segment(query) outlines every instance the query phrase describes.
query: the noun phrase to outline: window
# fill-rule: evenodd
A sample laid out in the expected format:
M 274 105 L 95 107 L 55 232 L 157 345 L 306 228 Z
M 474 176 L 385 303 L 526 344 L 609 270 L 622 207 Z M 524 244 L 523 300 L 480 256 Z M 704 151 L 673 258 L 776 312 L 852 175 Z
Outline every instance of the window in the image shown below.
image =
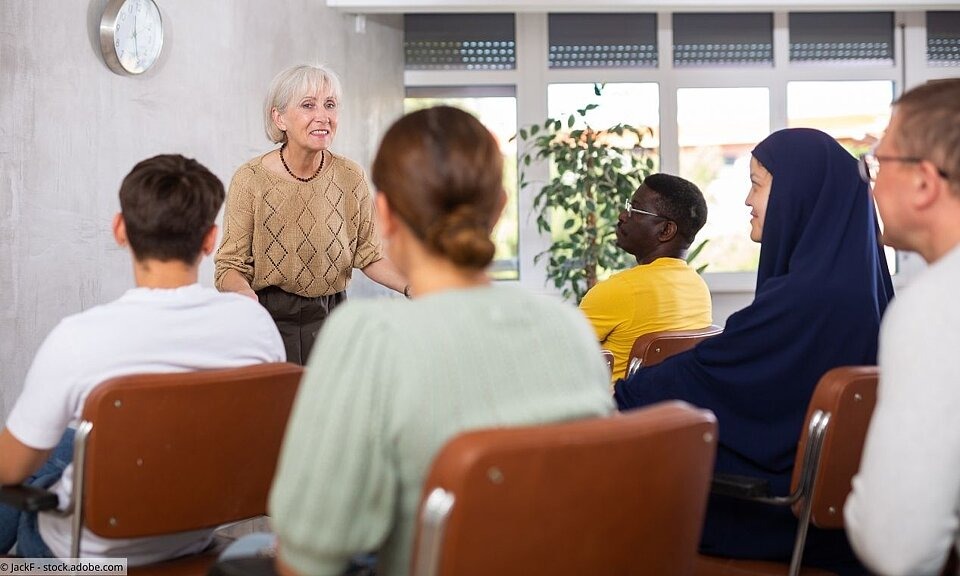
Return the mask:
M 788 126 L 817 128 L 833 136 L 856 157 L 875 145 L 889 121 L 894 86 L 892 81 L 798 81 L 787 83 Z
M 831 135 L 855 157 L 871 149 L 881 137 L 889 119 L 894 86 L 892 81 L 851 81 L 815 82 L 788 82 L 787 100 L 788 108 L 788 126 L 817 128 Z M 897 269 L 896 254 L 893 248 L 885 247 L 889 270 L 894 273 Z
M 569 84 L 552 84 L 547 87 L 548 116 L 558 118 L 564 118 L 586 104 L 593 103 L 598 104 L 597 108 L 589 112 L 586 118 L 593 128 L 602 129 L 621 123 L 629 124 L 637 128 L 647 127 L 651 129 L 650 137 L 643 140 L 640 145 L 652 151 L 656 156 L 659 139 L 659 86 L 654 83 L 629 83 L 606 84 L 601 87 L 601 96 L 595 96 L 593 83 L 571 83 Z M 575 128 L 583 128 L 583 126 L 576 123 Z
M 832 13 L 793 13 L 789 14 L 790 62 L 838 62 L 859 63 L 874 62 L 893 65 L 893 13 L 887 12 L 876 13 L 864 12 L 849 13 L 836 12 Z
M 549 67 L 555 68 L 656 67 L 658 62 L 657 45 L 656 15 L 636 13 L 620 14 L 564 14 L 549 14 Z
M 407 87 L 455 86 L 466 93 L 494 85 L 514 86 L 515 125 L 528 126 L 597 101 L 601 106 L 587 116 L 595 127 L 621 122 L 652 127 L 651 136 L 643 142 L 654 151 L 658 170 L 683 175 L 698 183 L 710 201 L 710 220 L 698 238 L 712 238 L 698 261 L 709 264 L 705 274 L 713 289 L 751 290 L 759 247 L 748 239 L 749 210 L 743 205 L 748 188 L 748 163 L 750 149 L 772 131 L 789 126 L 810 126 L 829 132 L 855 155 L 872 144 L 886 125 L 890 102 L 905 88 L 933 79 L 960 76 L 960 11 L 776 12 L 539 13 L 532 10 L 513 14 L 407 15 Z M 542 269 L 532 258 L 550 245 L 550 239 L 537 234 L 532 208 L 533 186 L 519 192 L 517 255 L 520 283 L 533 290 L 549 292 Z M 479 49 L 508 51 L 504 54 L 459 54 L 447 63 L 436 53 L 425 63 L 411 56 L 411 42 L 487 42 L 507 43 Z M 606 83 L 602 99 L 593 97 L 593 83 Z M 465 57 L 506 57 L 506 61 L 466 61 Z M 547 166 L 535 166 L 538 179 L 548 178 Z M 412 46 L 417 49 L 438 50 L 437 46 Z M 456 98 L 491 97 L 474 94 Z
M 512 69 L 516 67 L 516 47 L 513 14 L 407 14 L 404 19 L 404 32 L 405 66 L 407 70 L 424 69 L 444 69 L 491 70 Z
M 749 239 L 749 210 L 743 205 L 749 188 L 749 162 L 753 147 L 770 133 L 769 112 L 770 91 L 766 88 L 685 88 L 677 91 L 677 118 L 680 155 L 680 175 L 697 184 L 703 192 L 708 204 L 708 220 L 696 240 L 710 239 L 701 254 L 701 261 L 707 263 L 709 272 L 734 272 L 756 270 L 760 246 Z
M 408 88 L 405 103 L 405 112 L 438 105 L 448 105 L 460 108 L 473 114 L 496 136 L 504 157 L 504 185 L 508 198 L 505 208 L 500 220 L 494 229 L 493 237 L 496 248 L 494 260 L 490 273 L 493 278 L 499 280 L 519 280 L 518 244 L 517 152 L 515 142 L 510 140 L 517 131 L 517 118 L 515 90 L 513 86 L 489 86 L 464 88 L 448 87 L 430 87 Z
M 601 87 L 601 95 L 597 96 L 594 91 L 595 84 L 569 83 L 548 85 L 548 117 L 564 119 L 587 104 L 598 104 L 596 108 L 587 113 L 585 120 L 594 130 L 603 130 L 622 123 L 641 129 L 646 128 L 650 131 L 639 143 L 635 137 L 623 143 L 627 148 L 639 145 L 645 149 L 645 155 L 654 162 L 653 172 L 657 170 L 659 149 L 659 86 L 654 83 L 626 83 L 608 84 Z M 565 239 L 565 229 L 558 213 L 553 220 L 553 240 Z M 585 128 L 583 120 L 577 115 L 572 130 Z M 599 278 L 604 279 L 617 270 L 599 270 Z
M 772 13 L 679 13 L 673 15 L 674 35 L 674 67 L 695 66 L 738 65 L 773 65 L 772 33 L 773 27 Z
M 940 66 L 960 66 L 960 12 L 927 12 L 926 16 L 927 32 L 927 60 L 929 65 Z

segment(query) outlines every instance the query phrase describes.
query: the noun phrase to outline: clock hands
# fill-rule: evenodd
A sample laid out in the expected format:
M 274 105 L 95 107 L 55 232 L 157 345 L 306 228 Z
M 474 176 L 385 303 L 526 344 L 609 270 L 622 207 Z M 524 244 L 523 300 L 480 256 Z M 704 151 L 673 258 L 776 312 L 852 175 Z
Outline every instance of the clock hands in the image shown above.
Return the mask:
M 140 62 L 140 52 L 139 48 L 137 30 L 138 32 L 137 19 L 140 9 L 140 0 L 138 0 L 134 6 L 133 31 L 133 37 L 136 57 L 138 65 Z
M 163 37 L 162 24 L 159 11 L 154 0 L 109 0 L 101 18 L 101 26 L 100 41 L 106 64 L 110 69 L 119 74 L 139 74 L 150 68 L 156 61 L 162 47 Z

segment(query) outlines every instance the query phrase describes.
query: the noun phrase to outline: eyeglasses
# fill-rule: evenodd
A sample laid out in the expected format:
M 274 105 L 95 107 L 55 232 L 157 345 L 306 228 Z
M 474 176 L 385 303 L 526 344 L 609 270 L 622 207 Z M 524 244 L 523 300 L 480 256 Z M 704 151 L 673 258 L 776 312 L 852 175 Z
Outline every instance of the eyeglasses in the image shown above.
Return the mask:
M 860 176 L 864 182 L 869 183 L 875 182 L 880 170 L 880 162 L 921 163 L 927 159 L 914 157 L 879 156 L 872 152 L 868 152 L 859 156 L 858 165 Z M 937 168 L 938 174 L 945 179 L 949 179 L 948 175 L 944 170 Z
M 647 215 L 655 217 L 666 218 L 655 213 L 654 213 L 633 207 L 629 198 L 625 201 L 624 210 L 629 214 L 635 213 Z

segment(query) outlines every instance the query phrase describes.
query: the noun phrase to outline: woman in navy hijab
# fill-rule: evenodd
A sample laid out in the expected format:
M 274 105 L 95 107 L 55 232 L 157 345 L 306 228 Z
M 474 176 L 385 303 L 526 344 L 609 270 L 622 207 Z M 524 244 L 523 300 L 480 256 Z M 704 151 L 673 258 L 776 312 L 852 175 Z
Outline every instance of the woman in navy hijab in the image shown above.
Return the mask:
M 729 317 L 722 334 L 616 384 L 614 397 L 622 411 L 669 399 L 681 399 L 715 412 L 719 426 L 718 472 L 768 478 L 775 494 L 788 494 L 796 449 L 807 407 L 818 379 L 829 369 L 843 365 L 875 364 L 880 319 L 894 291 L 879 240 L 874 205 L 867 186 L 859 177 L 856 160 L 831 137 L 813 129 L 784 129 L 769 136 L 752 151 L 750 192 L 745 203 L 753 208 L 751 240 L 762 241 L 754 303 Z M 711 497 L 700 550 L 707 554 L 740 558 L 789 560 L 798 523 L 788 508 L 756 504 L 719 497 Z M 820 531 L 811 526 L 803 562 L 844 571 L 847 560 L 853 573 L 859 570 L 842 531 Z

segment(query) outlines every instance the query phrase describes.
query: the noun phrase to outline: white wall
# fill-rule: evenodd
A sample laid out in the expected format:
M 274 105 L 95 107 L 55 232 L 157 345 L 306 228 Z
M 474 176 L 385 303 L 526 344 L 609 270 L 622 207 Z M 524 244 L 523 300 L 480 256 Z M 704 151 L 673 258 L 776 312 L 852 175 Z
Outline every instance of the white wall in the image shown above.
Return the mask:
M 402 24 L 399 16 L 367 16 L 364 32 L 358 32 L 354 17 L 329 8 L 320 0 L 261 1 L 257 0 L 157 0 L 165 23 L 165 47 L 158 65 L 140 77 L 120 77 L 103 65 L 96 34 L 105 0 L 0 0 L 0 415 L 6 415 L 19 392 L 29 364 L 42 339 L 62 317 L 116 298 L 133 283 L 128 255 L 113 245 L 108 223 L 118 208 L 117 192 L 121 179 L 137 161 L 159 153 L 178 152 L 198 159 L 227 183 L 237 165 L 271 147 L 263 134 L 260 108 L 269 79 L 283 67 L 300 62 L 325 62 L 340 72 L 344 80 L 345 104 L 335 149 L 367 167 L 383 129 L 403 111 Z M 212 262 L 206 261 L 201 271 L 202 283 L 212 285 Z

